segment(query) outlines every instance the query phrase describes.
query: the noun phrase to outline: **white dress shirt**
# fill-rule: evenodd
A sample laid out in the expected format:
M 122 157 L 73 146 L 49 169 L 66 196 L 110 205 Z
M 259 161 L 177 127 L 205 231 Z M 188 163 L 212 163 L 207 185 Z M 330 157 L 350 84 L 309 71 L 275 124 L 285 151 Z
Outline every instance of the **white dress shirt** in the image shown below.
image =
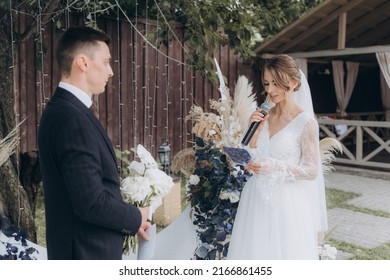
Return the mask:
M 68 83 L 64 82 L 60 82 L 58 86 L 70 92 L 84 104 L 85 104 L 86 107 L 89 108 L 92 106 L 93 102 L 89 95 L 82 90 Z

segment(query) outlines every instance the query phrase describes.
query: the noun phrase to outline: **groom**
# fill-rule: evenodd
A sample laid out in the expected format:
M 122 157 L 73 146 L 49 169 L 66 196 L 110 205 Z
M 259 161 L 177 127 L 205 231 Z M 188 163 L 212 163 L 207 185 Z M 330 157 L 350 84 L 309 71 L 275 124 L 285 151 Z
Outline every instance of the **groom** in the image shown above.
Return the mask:
M 43 177 L 46 221 L 46 236 L 48 259 L 122 259 L 123 235 L 134 235 L 138 232 L 141 237 L 149 239 L 145 231 L 151 224 L 147 221 L 148 208 L 139 209 L 123 202 L 120 192 L 120 185 L 115 154 L 111 141 L 99 121 L 90 109 L 92 102 L 92 96 L 103 93 L 109 78 L 114 75 L 110 65 L 111 57 L 108 45 L 109 39 L 104 33 L 88 27 L 74 27 L 68 29 L 59 41 L 56 56 L 61 75 L 61 80 L 51 100 L 47 105 L 41 119 L 38 134 L 38 141 L 41 169 Z

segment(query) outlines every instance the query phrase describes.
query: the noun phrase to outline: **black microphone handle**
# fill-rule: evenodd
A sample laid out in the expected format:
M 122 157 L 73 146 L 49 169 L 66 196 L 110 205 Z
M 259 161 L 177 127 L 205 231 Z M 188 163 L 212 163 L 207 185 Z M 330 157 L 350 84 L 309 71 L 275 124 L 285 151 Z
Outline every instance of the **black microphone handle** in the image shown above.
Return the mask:
M 259 126 L 261 122 L 261 121 L 259 122 L 253 122 L 250 126 L 243 139 L 241 142 L 244 145 L 248 145 L 252 137 Z M 268 114 L 269 110 L 269 105 L 265 103 L 264 103 L 260 106 L 261 112 L 265 117 Z
M 253 136 L 255 132 L 259 126 L 261 122 L 253 122 L 250 126 L 243 139 L 241 143 L 244 145 L 248 145 L 248 144 Z

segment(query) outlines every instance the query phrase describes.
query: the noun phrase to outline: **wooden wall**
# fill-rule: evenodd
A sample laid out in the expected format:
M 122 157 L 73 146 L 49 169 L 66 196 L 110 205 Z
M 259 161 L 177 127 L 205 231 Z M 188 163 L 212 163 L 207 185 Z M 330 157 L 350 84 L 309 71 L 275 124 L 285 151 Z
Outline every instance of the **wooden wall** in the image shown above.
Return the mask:
M 147 37 L 155 26 L 154 22 L 137 19 L 133 21 L 136 29 L 128 22 L 108 19 L 101 19 L 97 25 L 112 38 L 111 50 L 114 75 L 107 86 L 106 92 L 100 95 L 96 101 L 98 104 L 100 119 L 107 131 L 115 147 L 124 150 L 141 143 L 155 155 L 158 148 L 164 142 L 169 144 L 174 155 L 183 148 L 192 146 L 191 124 L 183 121 L 193 103 L 209 109 L 209 98 L 219 99 L 218 89 L 203 79 L 192 68 L 185 65 L 184 50 L 178 41 L 171 42 L 168 47 L 161 46 L 158 51 L 144 40 L 136 30 L 137 29 Z M 61 32 L 55 27 L 53 21 L 42 26 L 43 45 L 41 49 L 38 38 L 32 38 L 22 43 L 15 43 L 15 110 L 18 120 L 26 119 L 21 128 L 21 152 L 37 150 L 37 130 L 41 114 L 59 81 L 59 75 L 53 58 L 56 42 Z M 251 69 L 243 64 L 227 47 L 222 47 L 216 55 L 223 73 L 228 79 L 228 85 L 232 92 L 239 75 L 246 75 L 251 82 L 254 75 Z M 15 30 L 22 33 L 29 24 L 29 19 L 20 12 Z M 83 25 L 82 19 L 71 16 L 71 21 L 68 26 Z M 177 30 L 176 34 L 182 39 L 183 30 Z M 43 57 L 40 56 L 43 48 Z

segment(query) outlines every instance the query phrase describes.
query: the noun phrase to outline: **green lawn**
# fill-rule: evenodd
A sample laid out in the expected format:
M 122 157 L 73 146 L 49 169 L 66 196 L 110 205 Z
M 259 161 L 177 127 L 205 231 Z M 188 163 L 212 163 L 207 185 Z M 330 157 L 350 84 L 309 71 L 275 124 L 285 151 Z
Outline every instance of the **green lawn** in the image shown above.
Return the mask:
M 356 245 L 338 240 L 331 239 L 326 242 L 344 252 L 350 253 L 354 255 L 353 260 L 390 260 L 390 243 L 371 249 L 364 248 Z M 347 201 L 354 198 L 360 195 L 352 192 L 345 192 L 337 189 L 327 188 L 326 191 L 326 196 L 328 209 L 335 208 L 342 208 L 350 210 L 378 216 L 388 218 L 390 218 L 390 213 L 352 206 L 347 204 Z

